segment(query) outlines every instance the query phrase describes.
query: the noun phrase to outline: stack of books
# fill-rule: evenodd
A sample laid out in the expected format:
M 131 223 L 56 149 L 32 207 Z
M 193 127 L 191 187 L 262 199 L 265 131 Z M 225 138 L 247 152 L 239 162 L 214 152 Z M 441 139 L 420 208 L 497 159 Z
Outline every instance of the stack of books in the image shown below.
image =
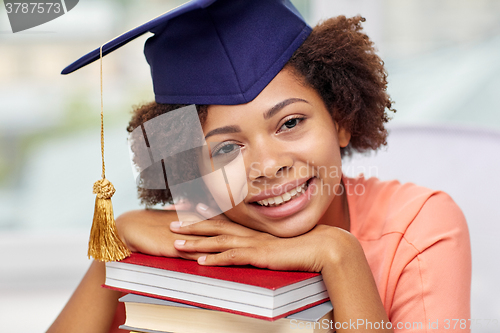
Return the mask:
M 173 258 L 158 257 L 135 253 L 128 258 L 119 262 L 106 263 L 106 287 L 124 292 L 130 293 L 121 299 L 126 308 L 126 322 L 121 328 L 138 332 L 177 332 L 181 333 L 240 332 L 296 332 L 296 328 L 304 328 L 299 332 L 331 332 L 332 307 L 321 275 L 316 273 L 275 271 L 247 266 L 213 267 L 201 266 L 195 261 Z

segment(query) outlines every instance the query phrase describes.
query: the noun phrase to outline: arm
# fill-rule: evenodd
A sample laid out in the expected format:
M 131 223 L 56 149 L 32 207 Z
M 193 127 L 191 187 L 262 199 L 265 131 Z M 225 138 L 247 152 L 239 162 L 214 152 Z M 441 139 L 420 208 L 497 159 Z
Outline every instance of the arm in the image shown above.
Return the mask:
M 196 260 L 200 254 L 187 253 L 178 251 L 173 245 L 174 241 L 180 239 L 187 239 L 184 237 L 172 232 L 169 227 L 171 222 L 178 220 L 176 212 L 163 210 L 146 209 L 132 211 L 125 213 L 118 218 L 116 222 L 118 233 L 120 237 L 128 248 L 133 252 L 139 252 L 157 256 L 174 257 L 179 257 Z M 188 236 L 190 240 L 205 238 L 202 236 Z
M 334 319 L 343 327 L 336 332 L 393 332 L 392 325 L 386 326 L 389 321 L 371 271 L 362 248 L 357 239 L 349 233 L 337 228 L 332 228 L 338 230 L 329 230 L 333 234 L 328 238 L 338 244 L 327 251 L 326 258 L 323 264 L 321 272 L 328 290 L 334 309 Z M 381 328 L 371 330 L 365 323 L 381 323 Z M 334 235 L 339 232 L 345 235 Z M 355 321 L 356 325 L 349 325 Z
M 93 261 L 89 269 L 77 288 L 64 308 L 47 332 L 51 333 L 62 332 L 93 332 L 97 333 L 102 332 L 108 332 L 112 323 L 119 298 L 122 293 L 100 287 L 105 281 L 105 264 L 97 261 Z
M 95 333 L 108 332 L 112 329 L 116 329 L 121 322 L 116 325 L 112 322 L 122 293 L 100 287 L 105 283 L 105 263 L 93 261 L 86 274 L 62 311 L 47 332 L 51 333 L 66 332 L 91 332 Z M 181 253 L 174 248 L 173 242 L 181 237 L 169 231 L 169 226 L 171 221 L 177 220 L 177 215 L 174 211 L 152 210 L 138 210 L 126 213 L 117 218 L 116 223 L 119 235 L 129 249 L 135 252 L 141 252 L 156 255 L 194 259 L 198 258 L 201 254 L 191 253 Z M 190 240 L 200 239 L 200 236 L 188 236 Z
M 323 225 L 319 225 L 304 235 L 291 238 L 280 238 L 264 233 L 249 229 L 229 221 L 218 220 L 216 221 L 205 221 L 185 226 L 172 226 L 172 230 L 180 234 L 191 235 L 213 235 L 213 237 L 193 241 L 177 242 L 175 246 L 178 250 L 188 252 L 207 252 L 212 254 L 199 257 L 198 262 L 204 265 L 240 265 L 249 264 L 259 267 L 280 270 L 293 270 L 321 272 L 334 307 L 334 320 L 344 326 L 336 332 L 360 332 L 358 328 L 349 323 L 356 323 L 359 318 L 375 323 L 388 322 L 388 318 L 386 314 L 371 272 L 361 246 L 355 237 L 340 228 Z M 392 329 L 367 329 L 363 326 L 362 332 L 392 332 Z
M 390 309 L 393 324 L 409 322 L 423 323 L 427 327 L 431 324 L 431 331 L 470 332 L 471 326 L 480 329 L 480 324 L 475 325 L 470 320 L 471 254 L 469 235 L 465 218 L 460 209 L 447 194 L 440 192 L 430 197 L 406 231 L 398 247 L 392 266 L 389 285 L 395 286 L 394 290 L 390 290 L 390 294 L 394 294 Z

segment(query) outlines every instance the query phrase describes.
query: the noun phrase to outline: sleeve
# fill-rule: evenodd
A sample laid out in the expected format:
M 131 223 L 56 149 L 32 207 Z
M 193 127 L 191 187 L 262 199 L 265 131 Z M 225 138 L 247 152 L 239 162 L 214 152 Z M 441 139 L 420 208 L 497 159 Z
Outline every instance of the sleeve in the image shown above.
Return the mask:
M 470 310 L 471 256 L 470 241 L 467 225 L 462 212 L 452 199 L 446 193 L 438 192 L 430 197 L 425 203 L 406 231 L 398 248 L 403 250 L 396 254 L 395 261 L 399 260 L 405 263 L 398 277 L 390 313 L 390 318 L 396 332 L 470 332 Z

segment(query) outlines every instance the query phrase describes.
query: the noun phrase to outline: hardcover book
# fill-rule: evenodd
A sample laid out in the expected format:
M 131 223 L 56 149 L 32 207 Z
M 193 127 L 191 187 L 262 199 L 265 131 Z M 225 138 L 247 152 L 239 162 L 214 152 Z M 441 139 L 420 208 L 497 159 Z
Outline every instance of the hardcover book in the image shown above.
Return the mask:
M 133 253 L 130 257 L 118 262 L 106 262 L 106 281 L 105 286 L 111 289 L 194 305 L 199 307 L 231 312 L 267 320 L 275 320 L 324 302 L 329 300 L 328 294 L 321 275 L 317 273 L 278 271 L 257 268 L 250 266 L 229 266 L 225 267 L 201 266 L 195 261 L 176 258 L 157 257 L 137 253 Z
M 322 333 L 333 332 L 333 308 L 330 302 L 323 303 L 308 309 L 272 322 L 225 312 L 209 310 L 180 303 L 136 295 L 128 294 L 119 300 L 125 303 L 126 311 L 126 323 L 119 328 L 139 332 L 172 332 L 195 333 L 291 333 L 299 331 L 303 333 Z

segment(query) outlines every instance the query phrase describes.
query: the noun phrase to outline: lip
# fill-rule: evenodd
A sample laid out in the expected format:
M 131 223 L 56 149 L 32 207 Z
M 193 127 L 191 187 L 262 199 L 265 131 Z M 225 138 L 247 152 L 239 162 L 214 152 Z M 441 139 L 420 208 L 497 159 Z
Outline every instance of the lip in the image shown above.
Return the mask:
M 317 178 L 313 177 L 309 183 L 307 190 L 300 196 L 281 205 L 272 207 L 266 206 L 261 206 L 255 203 L 248 205 L 253 209 L 254 209 L 260 214 L 269 218 L 278 219 L 287 217 L 296 213 L 302 210 L 310 201 L 312 196 L 311 193 L 311 188 L 318 185 L 315 183 L 319 180 Z
M 280 185 L 272 186 L 268 189 L 262 191 L 255 195 L 251 197 L 247 200 L 248 203 L 252 203 L 266 199 L 275 197 L 283 194 L 305 183 L 313 177 L 308 177 L 306 178 L 302 178 L 291 181 Z

